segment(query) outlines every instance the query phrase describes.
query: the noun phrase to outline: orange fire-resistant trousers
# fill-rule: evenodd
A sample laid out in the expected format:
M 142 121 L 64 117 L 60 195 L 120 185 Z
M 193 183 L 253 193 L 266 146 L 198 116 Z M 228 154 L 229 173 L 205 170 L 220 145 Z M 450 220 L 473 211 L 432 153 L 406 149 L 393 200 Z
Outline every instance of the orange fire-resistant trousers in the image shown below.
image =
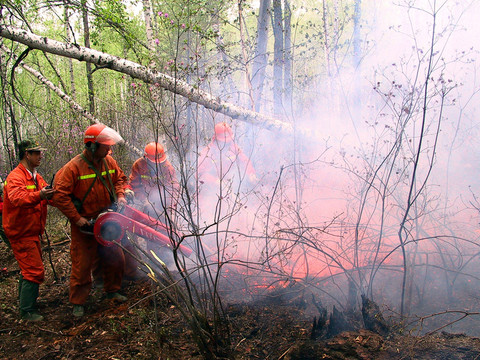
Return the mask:
M 71 245 L 70 250 L 72 265 L 70 280 L 70 303 L 78 305 L 83 305 L 86 301 L 89 295 L 92 285 L 92 271 L 96 262 L 100 263 L 103 274 L 104 290 L 107 293 L 120 291 L 122 279 L 124 274 L 125 260 L 123 252 L 121 248 L 115 245 L 108 247 L 100 246 L 92 235 L 85 234 L 80 231 L 78 226 L 71 224 Z
M 11 240 L 11 247 L 24 279 L 34 283 L 40 284 L 44 281 L 45 273 L 42 256 L 40 241 L 35 241 L 30 239 L 26 240 L 18 239 Z

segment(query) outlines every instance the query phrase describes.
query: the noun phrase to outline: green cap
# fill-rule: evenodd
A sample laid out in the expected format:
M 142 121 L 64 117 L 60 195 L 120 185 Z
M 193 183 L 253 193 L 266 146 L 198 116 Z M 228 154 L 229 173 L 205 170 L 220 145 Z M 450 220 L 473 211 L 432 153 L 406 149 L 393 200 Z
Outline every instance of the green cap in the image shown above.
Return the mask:
M 21 141 L 19 145 L 18 145 L 20 154 L 21 153 L 23 153 L 26 151 L 44 151 L 47 149 L 45 148 L 40 146 L 39 143 L 34 140 L 30 139 L 26 139 L 22 141 Z

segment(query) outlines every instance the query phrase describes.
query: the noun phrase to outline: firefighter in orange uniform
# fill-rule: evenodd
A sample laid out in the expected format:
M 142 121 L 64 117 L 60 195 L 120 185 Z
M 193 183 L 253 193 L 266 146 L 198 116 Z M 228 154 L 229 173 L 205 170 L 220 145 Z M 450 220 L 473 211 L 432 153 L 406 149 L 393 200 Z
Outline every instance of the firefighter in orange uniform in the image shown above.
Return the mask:
M 217 207 L 216 202 L 223 199 L 228 204 L 230 195 L 242 190 L 242 185 L 253 185 L 257 183 L 256 172 L 250 160 L 239 146 L 235 142 L 233 138 L 233 132 L 230 126 L 224 122 L 216 124 L 214 128 L 214 135 L 210 143 L 201 152 L 198 159 L 198 177 L 200 185 L 200 201 L 203 212 L 202 218 L 206 221 L 212 221 L 212 216 L 222 217 L 225 213 L 222 215 L 216 211 Z M 223 206 L 223 212 L 227 211 L 226 206 Z
M 200 222 L 208 225 L 215 224 L 217 234 L 204 236 L 202 242 L 211 254 L 217 253 L 217 249 L 227 249 L 228 228 L 232 226 L 248 229 L 248 217 L 243 216 L 246 212 L 246 197 L 239 198 L 239 194 L 244 193 L 257 183 L 256 172 L 250 160 L 240 147 L 235 143 L 232 129 L 225 121 L 215 124 L 214 135 L 211 141 L 202 151 L 199 156 L 197 173 L 199 185 L 198 196 Z
M 204 148 L 199 157 L 198 176 L 201 181 L 213 184 L 228 180 L 235 178 L 237 182 L 246 179 L 246 181 L 253 183 L 257 183 L 256 173 L 254 168 L 249 159 L 242 150 L 235 142 L 233 138 L 233 132 L 230 126 L 226 122 L 216 123 L 214 130 L 214 135 L 211 142 Z
M 36 169 L 40 164 L 43 157 L 42 153 L 45 149 L 32 140 L 24 140 L 18 145 L 19 164 L 7 177 L 4 188 L 3 221 L 4 230 L 10 242 L 12 250 L 17 261 L 21 272 L 19 283 L 19 302 L 21 319 L 32 321 L 41 321 L 44 317 L 37 311 L 37 300 L 39 292 L 39 285 L 44 281 L 45 273 L 42 257 L 40 240 L 45 228 L 47 213 L 47 200 L 53 196 L 54 190 L 47 187 L 48 185 Z
M 178 196 L 179 185 L 175 176 L 175 170 L 167 158 L 164 148 L 160 143 L 152 142 L 146 145 L 144 152 L 144 156 L 136 160 L 132 166 L 131 173 L 129 179 L 129 188 L 134 191 L 135 199 L 143 204 L 143 211 L 153 217 L 165 222 L 166 212 L 171 215 L 171 210 L 175 209 Z
M 167 158 L 164 148 L 160 143 L 154 142 L 149 142 L 144 149 L 144 156 L 136 160 L 132 166 L 131 173 L 129 177 L 129 185 L 126 191 L 130 196 L 134 196 L 135 200 L 139 203 L 139 210 L 158 220 L 166 225 L 170 227 L 174 226 L 173 218 L 177 204 L 179 191 L 179 185 L 175 175 L 175 171 L 172 165 Z M 127 260 L 127 273 L 133 275 L 131 262 Z M 157 250 L 154 245 L 147 241 L 147 250 Z M 163 253 L 164 260 L 169 254 Z
M 54 203 L 71 222 L 71 245 L 70 252 L 72 264 L 70 280 L 70 301 L 73 305 L 73 316 L 78 317 L 84 316 L 84 305 L 89 295 L 92 285 L 92 278 L 91 274 L 95 264 L 99 263 L 103 273 L 104 289 L 108 298 L 123 302 L 128 299 L 119 293 L 124 272 L 124 257 L 122 249 L 116 245 L 105 247 L 98 244 L 93 235 L 91 223 L 102 212 L 116 203 L 119 211 L 126 203 L 124 192 L 127 178 L 117 163 L 109 154 L 113 145 L 123 142 L 122 137 L 114 130 L 102 124 L 96 124 L 88 127 L 85 132 L 84 139 L 85 148 L 83 152 L 72 159 L 55 175 L 55 190 Z

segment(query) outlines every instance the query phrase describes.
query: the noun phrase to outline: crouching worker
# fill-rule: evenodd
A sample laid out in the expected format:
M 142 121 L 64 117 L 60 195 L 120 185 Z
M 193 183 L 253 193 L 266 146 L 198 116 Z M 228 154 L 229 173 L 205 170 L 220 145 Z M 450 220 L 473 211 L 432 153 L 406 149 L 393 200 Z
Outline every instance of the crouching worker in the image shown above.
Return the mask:
M 19 301 L 20 315 L 22 319 L 32 321 L 41 321 L 44 317 L 37 311 L 37 300 L 39 293 L 39 285 L 44 281 L 45 273 L 42 257 L 40 240 L 45 228 L 47 213 L 47 200 L 53 197 L 54 189 L 47 188 L 47 184 L 41 175 L 37 173 L 36 169 L 40 164 L 43 157 L 42 153 L 45 149 L 32 140 L 24 140 L 18 145 L 19 164 L 7 177 L 4 188 L 3 219 L 3 226 L 5 233 L 11 244 L 11 248 L 20 268 L 19 291 Z
M 124 195 L 124 190 L 127 179 L 117 163 L 109 154 L 113 145 L 123 142 L 122 137 L 114 130 L 102 124 L 95 124 L 87 128 L 84 135 L 85 150 L 62 167 L 55 177 L 55 187 L 54 204 L 69 220 L 71 224 L 71 243 L 70 252 L 72 264 L 70 280 L 70 292 L 69 299 L 73 306 L 73 316 L 78 317 L 84 316 L 84 306 L 90 293 L 92 285 L 92 271 L 97 264 L 101 267 L 103 274 L 103 285 L 107 298 L 123 302 L 128 299 L 119 293 L 124 272 L 124 255 L 122 249 L 115 245 L 108 247 L 101 246 L 94 237 L 89 221 L 96 219 L 99 214 L 116 202 L 119 207 L 124 207 L 126 203 Z

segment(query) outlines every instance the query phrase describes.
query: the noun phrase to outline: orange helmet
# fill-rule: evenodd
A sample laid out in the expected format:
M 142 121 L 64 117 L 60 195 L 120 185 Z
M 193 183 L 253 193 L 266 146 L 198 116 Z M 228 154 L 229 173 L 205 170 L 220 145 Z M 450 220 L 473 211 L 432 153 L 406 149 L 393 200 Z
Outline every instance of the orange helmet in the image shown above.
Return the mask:
M 84 137 L 84 143 L 86 144 L 89 142 L 98 143 L 106 145 L 114 145 L 123 142 L 123 139 L 119 133 L 109 127 L 102 124 L 95 124 L 88 127 L 85 132 Z
M 232 130 L 230 126 L 224 122 L 223 122 L 216 124 L 214 129 L 215 133 L 215 138 L 219 141 L 225 141 L 225 142 L 233 140 L 233 134 Z
M 156 163 L 163 163 L 166 159 L 166 155 L 164 149 L 164 147 L 160 144 L 155 142 L 151 142 L 146 145 L 144 152 L 144 156 L 149 160 Z

